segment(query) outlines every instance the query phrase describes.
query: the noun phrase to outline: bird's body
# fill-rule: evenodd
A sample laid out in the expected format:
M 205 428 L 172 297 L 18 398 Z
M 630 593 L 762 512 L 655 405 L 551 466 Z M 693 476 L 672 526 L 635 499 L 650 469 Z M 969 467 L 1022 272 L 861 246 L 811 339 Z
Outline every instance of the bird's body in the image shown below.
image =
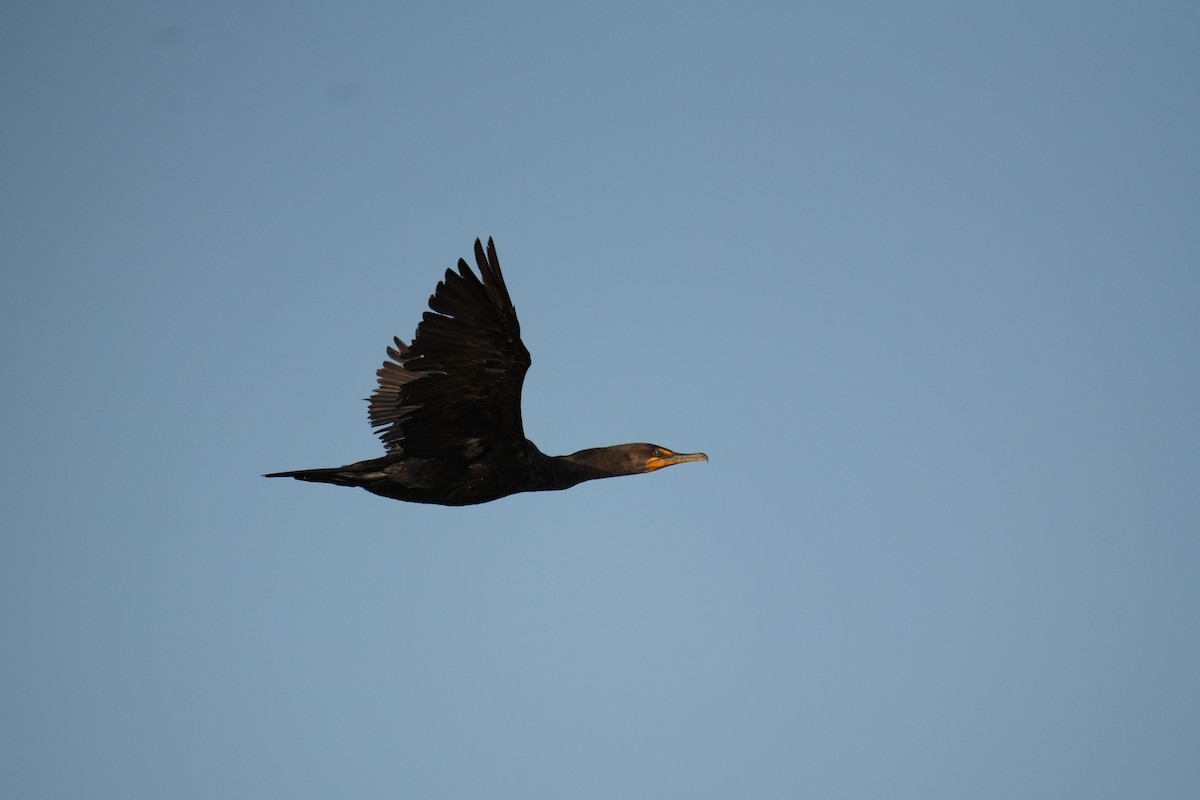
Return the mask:
M 531 362 L 520 336 L 519 324 L 501 272 L 493 243 L 489 239 L 487 252 L 476 239 L 475 254 L 482 281 L 462 259 L 438 286 L 410 347 L 397 338 L 378 374 L 378 386 L 370 399 L 369 416 L 389 452 L 382 457 L 335 468 L 272 473 L 266 477 L 291 477 L 301 480 L 364 488 L 371 493 L 398 500 L 447 505 L 467 505 L 491 501 L 518 492 L 565 489 L 587 480 L 652 471 L 675 463 L 708 460 L 704 454 L 677 454 L 659 446 L 639 443 L 589 449 L 566 456 L 546 456 L 524 436 L 520 405 L 523 378 Z

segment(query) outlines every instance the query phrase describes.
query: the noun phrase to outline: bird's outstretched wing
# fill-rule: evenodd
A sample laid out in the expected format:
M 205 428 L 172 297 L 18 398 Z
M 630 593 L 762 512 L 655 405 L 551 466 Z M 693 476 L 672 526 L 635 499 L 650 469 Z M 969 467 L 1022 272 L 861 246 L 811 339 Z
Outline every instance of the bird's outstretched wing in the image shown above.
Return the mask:
M 494 245 L 489 237 L 486 252 L 478 238 L 475 243 L 475 255 L 482 281 L 461 258 L 456 271 L 449 269 L 429 300 L 430 311 L 425 312 L 410 346 L 395 338 L 395 348 L 388 347 L 388 359 L 377 372 L 378 386 L 369 400 L 369 419 L 388 451 L 401 450 L 412 456 L 437 456 L 453 449 L 474 448 L 491 443 L 520 444 L 524 438 L 521 414 L 521 394 L 524 376 L 532 361 L 521 339 L 517 316 L 504 281 Z

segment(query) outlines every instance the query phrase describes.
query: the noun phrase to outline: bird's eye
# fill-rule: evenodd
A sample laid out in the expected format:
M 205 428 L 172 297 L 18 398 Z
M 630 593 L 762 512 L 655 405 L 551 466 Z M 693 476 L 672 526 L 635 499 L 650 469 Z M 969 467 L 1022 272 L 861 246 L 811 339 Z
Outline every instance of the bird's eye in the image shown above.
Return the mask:
M 657 458 L 662 458 L 666 456 L 666 454 L 663 450 L 659 448 L 655 448 L 652 452 L 652 457 Z

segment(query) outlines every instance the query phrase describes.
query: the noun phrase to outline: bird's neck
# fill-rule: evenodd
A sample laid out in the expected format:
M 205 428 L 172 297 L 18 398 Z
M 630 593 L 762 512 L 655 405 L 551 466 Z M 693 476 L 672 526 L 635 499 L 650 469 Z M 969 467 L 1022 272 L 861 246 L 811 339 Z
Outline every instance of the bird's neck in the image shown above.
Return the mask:
M 592 448 L 561 456 L 542 456 L 540 467 L 541 477 L 546 489 L 562 489 L 569 488 L 585 481 L 630 473 L 614 469 L 612 455 L 609 448 Z

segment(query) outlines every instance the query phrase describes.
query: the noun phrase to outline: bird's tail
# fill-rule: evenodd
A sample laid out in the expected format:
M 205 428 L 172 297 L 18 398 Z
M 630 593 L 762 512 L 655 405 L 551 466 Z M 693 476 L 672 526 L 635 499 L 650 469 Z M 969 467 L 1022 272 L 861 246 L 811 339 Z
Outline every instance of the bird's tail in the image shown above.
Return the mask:
M 344 468 L 330 468 L 290 471 L 267 474 L 263 475 L 270 478 L 281 477 L 288 477 L 310 482 L 325 483 L 347 486 L 357 486 L 361 485 L 360 475 L 343 467 Z

